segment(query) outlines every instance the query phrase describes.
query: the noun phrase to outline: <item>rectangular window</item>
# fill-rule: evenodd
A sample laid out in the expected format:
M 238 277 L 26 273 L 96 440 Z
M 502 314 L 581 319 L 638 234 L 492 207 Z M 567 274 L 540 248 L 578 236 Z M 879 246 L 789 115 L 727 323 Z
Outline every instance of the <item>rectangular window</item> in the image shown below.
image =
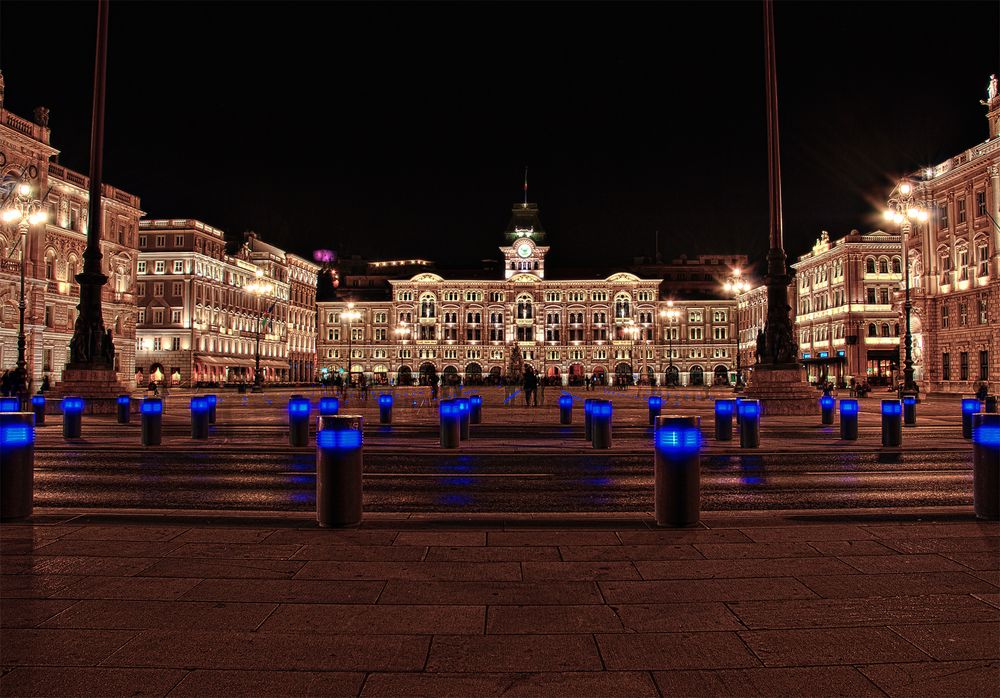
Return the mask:
M 960 352 L 960 376 L 959 380 L 965 381 L 969 379 L 969 371 L 968 352 Z
M 165 247 L 165 235 L 156 235 L 155 238 L 155 247 L 160 248 Z
M 141 325 L 145 324 L 145 308 L 141 309 L 138 309 L 137 314 L 137 325 Z
M 183 273 L 183 261 L 179 260 L 175 260 L 173 263 L 173 273 L 178 274 Z
M 351 328 L 351 337 L 352 341 L 362 341 L 364 338 L 364 327 L 360 328 Z
M 950 323 L 949 308 L 946 304 L 941 307 L 941 325 L 942 329 L 947 329 Z
M 418 339 L 423 340 L 436 340 L 436 326 L 432 325 L 420 325 Z
M 883 305 L 889 305 L 889 290 L 886 288 L 881 288 L 880 291 L 880 303 Z
M 979 217 L 986 215 L 986 190 L 976 191 L 975 198 L 976 196 L 976 216 Z
M 959 314 L 960 326 L 966 326 L 968 323 L 968 302 L 960 302 L 959 305 Z
M 950 354 L 946 352 L 942 354 L 942 380 L 950 380 Z
M 147 245 L 147 236 L 145 235 L 140 235 L 138 238 L 138 247 L 141 248 L 145 248 Z
M 178 308 L 171 311 L 171 324 L 180 324 L 181 320 L 181 312 Z
M 876 304 L 876 289 L 871 287 L 866 289 L 866 295 L 867 293 L 866 299 L 867 303 L 872 305 Z
M 165 270 L 165 262 L 161 260 L 155 262 L 154 269 L 154 273 L 163 274 Z
M 162 349 L 162 339 L 159 337 L 155 337 L 153 340 L 153 350 L 158 351 Z
M 175 235 L 175 240 L 174 245 L 177 247 L 183 247 L 185 238 L 184 235 Z
M 946 203 L 945 203 L 938 206 L 938 226 L 939 230 L 945 230 L 949 227 L 948 208 Z
M 979 324 L 983 325 L 987 324 L 988 320 L 988 301 L 984 298 L 980 298 L 978 301 L 978 310 Z
M 157 282 L 153 284 L 153 295 L 156 297 L 163 297 L 164 285 L 162 282 Z
M 607 341 L 607 329 L 603 327 L 599 328 L 593 328 L 593 341 Z
M 146 261 L 140 260 L 137 264 L 137 274 L 146 274 Z
M 183 284 L 180 282 L 172 282 L 171 288 L 172 296 L 178 298 L 182 296 L 183 292 Z
M 164 313 L 162 309 L 155 309 L 153 312 L 153 323 L 156 325 L 162 325 L 163 323 Z
M 983 242 L 977 245 L 978 277 L 984 277 L 988 276 L 988 256 L 989 250 L 988 243 Z
M 969 253 L 968 249 L 961 249 L 958 254 L 959 262 L 959 278 L 962 280 L 967 280 L 969 276 Z
M 979 380 L 988 380 L 989 374 L 988 367 L 989 369 L 989 358 L 988 356 L 989 352 L 985 350 L 981 350 L 979 353 Z
M 387 337 L 387 328 L 375 328 L 373 332 L 374 332 L 374 341 L 386 341 Z
M 174 351 L 180 351 L 180 337 L 172 337 L 171 350 Z
M 699 327 L 688 327 L 688 336 L 689 340 L 703 340 L 703 328 Z
M 727 337 L 727 327 L 713 327 L 713 336 L 715 340 L 725 340 Z
M 960 224 L 964 223 L 966 220 L 966 201 L 964 197 L 956 200 L 957 218 L 957 223 Z

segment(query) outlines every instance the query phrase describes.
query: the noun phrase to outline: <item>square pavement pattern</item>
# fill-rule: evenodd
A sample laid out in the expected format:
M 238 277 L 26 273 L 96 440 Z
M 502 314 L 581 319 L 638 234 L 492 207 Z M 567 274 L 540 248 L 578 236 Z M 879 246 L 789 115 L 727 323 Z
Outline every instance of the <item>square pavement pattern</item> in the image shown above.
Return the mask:
M 461 517 L 373 514 L 356 530 L 319 530 L 309 517 L 189 513 L 173 514 L 42 511 L 32 523 L 0 525 L 0 695 L 361 696 L 967 696 L 997 695 L 1000 671 L 1000 526 L 973 520 L 967 510 L 711 514 L 695 529 L 656 530 L 650 517 L 543 515 Z

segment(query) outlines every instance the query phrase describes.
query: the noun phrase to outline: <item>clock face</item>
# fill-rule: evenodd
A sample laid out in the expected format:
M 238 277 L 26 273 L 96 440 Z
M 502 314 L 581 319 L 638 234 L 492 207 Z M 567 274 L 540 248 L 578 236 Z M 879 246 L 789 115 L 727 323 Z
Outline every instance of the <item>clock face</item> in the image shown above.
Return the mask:
M 531 249 L 530 245 L 526 244 L 521 244 L 517 249 L 517 253 L 520 257 L 525 258 L 529 257 L 531 254 Z

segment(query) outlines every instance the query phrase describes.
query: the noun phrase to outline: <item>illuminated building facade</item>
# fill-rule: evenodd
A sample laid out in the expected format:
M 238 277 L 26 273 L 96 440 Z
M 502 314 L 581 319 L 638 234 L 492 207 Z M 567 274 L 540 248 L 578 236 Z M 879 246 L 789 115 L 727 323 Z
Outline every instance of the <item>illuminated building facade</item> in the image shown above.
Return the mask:
M 503 270 L 489 278 L 447 279 L 437 273 L 420 272 L 407 279 L 389 279 L 390 292 L 379 300 L 342 287 L 334 300 L 319 300 L 317 354 L 321 373 L 326 376 L 350 370 L 356 381 L 359 374 L 376 383 L 417 383 L 431 371 L 447 380 L 461 379 L 467 383 L 494 382 L 509 375 L 513 351 L 554 384 L 581 384 L 587 376 L 609 384 L 619 377 L 620 381 L 665 384 L 671 363 L 677 385 L 729 384 L 734 378 L 733 300 L 661 300 L 659 278 L 643 278 L 622 271 L 597 280 L 557 279 L 546 265 L 546 239 L 535 204 L 515 204 L 501 250 Z M 668 307 L 679 311 L 674 319 L 666 318 Z
M 265 243 L 253 233 L 247 233 L 236 250 L 228 251 L 223 231 L 196 220 L 184 219 L 141 220 L 139 238 L 136 383 L 153 379 L 183 386 L 209 382 L 253 382 L 257 358 L 258 332 L 261 375 L 264 382 L 312 381 L 314 364 L 315 293 L 317 265 Z M 252 282 L 267 282 L 267 292 L 261 295 L 249 292 Z
M 27 184 L 33 196 L 41 201 L 48 220 L 28 227 L 25 266 L 25 303 L 26 366 L 32 391 L 37 391 L 45 375 L 55 388 L 69 359 L 69 347 L 78 313 L 79 289 L 75 274 L 82 272 L 88 222 L 89 178 L 56 163 L 59 151 L 51 145 L 47 109 L 38 107 L 31 122 L 6 110 L 3 105 L 3 83 L 0 75 L 0 199 L 2 208 L 10 207 L 15 186 Z M 115 347 L 115 369 L 121 383 L 131 380 L 135 364 L 135 295 L 138 226 L 142 213 L 139 197 L 104 183 L 102 187 L 102 272 L 109 278 L 101 293 L 105 327 L 111 330 Z M 18 352 L 20 280 L 20 238 L 16 222 L 0 224 L 0 369 L 14 369 Z
M 981 380 L 989 381 L 992 393 L 1000 380 L 1000 275 L 1000 105 L 1000 95 L 993 95 L 983 102 L 988 108 L 989 139 L 937 165 L 910 174 L 917 196 L 929 207 L 929 221 L 914 225 L 907 242 L 913 310 L 911 324 L 914 343 L 915 376 L 922 392 L 971 393 Z M 901 293 L 897 300 L 902 305 Z

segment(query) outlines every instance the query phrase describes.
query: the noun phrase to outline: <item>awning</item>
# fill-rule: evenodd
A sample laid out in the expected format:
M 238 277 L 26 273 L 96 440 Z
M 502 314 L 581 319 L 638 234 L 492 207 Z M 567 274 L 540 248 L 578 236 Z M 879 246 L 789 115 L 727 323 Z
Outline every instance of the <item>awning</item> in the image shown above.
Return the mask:
M 812 357 L 805 359 L 801 359 L 801 364 L 822 364 L 845 363 L 847 360 L 845 356 L 841 356 L 833 355 L 835 356 L 823 357 Z
M 899 360 L 899 348 L 897 347 L 890 349 L 867 349 L 867 357 L 869 360 L 886 359 L 898 362 Z
M 196 355 L 193 360 L 197 364 L 219 365 L 229 367 L 246 367 L 251 368 L 256 365 L 254 357 L 245 358 L 243 357 L 223 357 L 204 355 Z M 289 369 L 289 363 L 275 360 L 261 358 L 260 363 L 261 367 L 272 368 Z

